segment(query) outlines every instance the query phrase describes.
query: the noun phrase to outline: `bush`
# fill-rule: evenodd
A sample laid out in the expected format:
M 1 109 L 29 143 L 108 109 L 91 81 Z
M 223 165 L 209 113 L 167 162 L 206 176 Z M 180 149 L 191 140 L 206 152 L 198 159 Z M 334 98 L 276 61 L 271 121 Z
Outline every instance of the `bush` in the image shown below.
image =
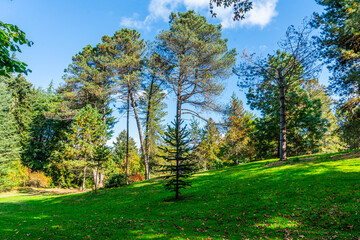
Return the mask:
M 41 187 L 46 188 L 44 187 L 49 187 L 51 183 L 51 177 L 46 176 L 45 173 L 38 171 L 36 171 L 32 172 L 31 169 L 27 169 L 28 174 L 28 178 L 25 183 L 26 186 L 35 187 Z
M 28 178 L 28 168 L 23 165 L 20 160 L 13 162 L 13 170 L 9 172 L 7 178 L 7 182 L 0 184 L 1 185 L 0 190 L 9 190 L 13 187 L 20 186 L 25 186 L 26 181 Z
M 120 187 L 126 184 L 126 176 L 122 174 L 113 174 L 107 181 L 105 185 L 105 188 L 109 188 Z
M 145 180 L 144 176 L 140 174 L 133 174 L 135 175 L 131 175 L 129 178 L 130 182 L 137 182 Z

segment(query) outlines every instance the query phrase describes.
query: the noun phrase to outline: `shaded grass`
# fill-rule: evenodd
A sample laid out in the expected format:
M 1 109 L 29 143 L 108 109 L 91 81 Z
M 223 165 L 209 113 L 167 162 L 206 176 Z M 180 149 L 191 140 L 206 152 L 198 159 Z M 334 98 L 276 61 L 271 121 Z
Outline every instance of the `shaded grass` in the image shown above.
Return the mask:
M 360 158 L 340 159 L 345 153 L 336 154 L 315 155 L 314 160 L 310 161 L 273 167 L 264 167 L 270 160 L 250 163 L 239 166 L 196 174 L 193 178 L 193 187 L 183 191 L 184 200 L 178 202 L 168 201 L 173 194 L 166 192 L 158 180 L 145 181 L 118 189 L 103 190 L 96 194 L 90 193 L 63 196 L 53 195 L 21 195 L 0 198 L 0 239 L 178 239 L 253 239 L 266 238 L 277 239 L 292 238 L 297 239 L 301 238 L 332 239 L 336 238 L 349 239 L 356 239 L 360 237 Z

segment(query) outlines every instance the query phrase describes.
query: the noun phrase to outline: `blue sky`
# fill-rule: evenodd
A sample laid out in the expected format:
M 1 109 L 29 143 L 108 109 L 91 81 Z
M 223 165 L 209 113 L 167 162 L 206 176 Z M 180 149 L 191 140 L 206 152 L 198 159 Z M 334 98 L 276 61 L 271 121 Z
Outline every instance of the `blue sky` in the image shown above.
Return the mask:
M 205 16 L 211 23 L 223 25 L 223 36 L 228 39 L 228 47 L 237 49 L 240 54 L 245 48 L 247 52 L 255 52 L 259 54 L 270 52 L 277 48 L 277 43 L 284 35 L 288 25 L 300 25 L 304 18 L 322 10 L 313 0 L 254 0 L 254 8 L 244 21 L 234 23 L 231 18 L 231 9 L 215 9 L 219 16 L 215 19 L 209 15 L 209 0 L 100 0 L 0 0 L 0 20 L 4 22 L 18 25 L 35 44 L 31 47 L 23 47 L 23 52 L 16 57 L 27 63 L 32 71 L 26 78 L 37 87 L 46 88 L 52 80 L 56 86 L 63 83 L 62 78 L 65 69 L 71 62 L 71 57 L 77 53 L 88 44 L 95 45 L 100 42 L 103 35 L 113 35 L 115 31 L 125 27 L 137 29 L 145 40 L 153 40 L 160 30 L 169 29 L 168 18 L 170 12 L 184 11 L 192 9 Z M 237 78 L 233 76 L 225 81 L 226 88 L 219 100 L 224 104 L 228 102 L 233 92 L 246 104 L 246 100 L 243 94 L 236 85 Z M 167 121 L 174 119 L 174 99 L 169 96 Z M 119 121 L 115 127 L 114 139 L 118 133 L 125 128 L 125 118 L 121 118 L 116 114 Z M 132 120 L 130 134 L 138 141 L 136 126 Z M 321 83 L 327 84 L 328 74 L 325 70 L 320 77 Z M 220 115 L 214 118 L 220 120 Z

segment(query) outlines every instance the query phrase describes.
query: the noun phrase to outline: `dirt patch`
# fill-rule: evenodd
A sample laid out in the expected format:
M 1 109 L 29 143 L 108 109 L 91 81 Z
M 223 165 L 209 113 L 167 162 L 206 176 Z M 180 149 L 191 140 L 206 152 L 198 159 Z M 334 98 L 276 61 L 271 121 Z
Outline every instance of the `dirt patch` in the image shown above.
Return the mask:
M 344 154 L 331 156 L 329 159 L 334 160 L 340 160 L 347 159 L 360 158 L 360 151 L 358 151 L 354 152 L 346 153 Z
M 321 159 L 321 157 L 306 157 L 308 158 L 304 158 L 298 159 L 295 163 L 294 160 L 282 161 L 278 161 L 267 164 L 263 167 L 271 167 L 280 166 L 286 164 L 295 164 L 300 163 L 313 161 L 319 159 Z M 338 160 L 349 159 L 360 158 L 360 151 L 356 151 L 356 152 L 345 153 L 343 154 L 335 155 L 328 157 L 323 157 L 324 160 Z
M 273 162 L 265 165 L 265 167 L 272 167 L 284 165 L 286 162 L 284 161 L 275 161 L 277 162 Z
M 82 193 L 84 192 L 78 189 L 69 189 L 49 188 L 37 188 L 25 187 L 23 188 L 18 188 L 9 192 L 2 193 L 0 194 L 0 198 L 5 197 L 17 196 L 22 195 L 58 195 L 75 194 Z M 90 191 L 92 190 L 88 190 L 85 192 Z

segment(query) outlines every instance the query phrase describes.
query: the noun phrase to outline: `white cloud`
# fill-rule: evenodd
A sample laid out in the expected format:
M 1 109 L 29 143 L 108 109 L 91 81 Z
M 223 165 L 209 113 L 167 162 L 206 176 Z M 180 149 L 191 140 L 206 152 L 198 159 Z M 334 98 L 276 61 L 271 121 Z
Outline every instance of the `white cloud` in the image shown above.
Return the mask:
M 260 51 L 264 52 L 265 51 L 269 48 L 265 45 L 260 45 L 259 47 Z
M 151 24 L 159 20 L 166 22 L 169 20 L 169 16 L 172 11 L 176 11 L 181 6 L 185 6 L 186 10 L 193 9 L 199 11 L 203 14 L 209 16 L 209 0 L 151 0 L 148 7 L 149 15 L 142 21 L 138 19 L 138 14 L 131 17 L 123 17 L 121 20 L 120 25 L 125 27 L 150 30 Z M 221 21 L 223 28 L 231 28 L 247 26 L 257 26 L 264 27 L 271 22 L 271 21 L 277 14 L 276 7 L 278 0 L 255 0 L 253 3 L 253 9 L 249 12 L 244 20 L 234 22 L 232 19 L 233 13 L 232 8 L 214 7 L 214 10 L 217 14 L 217 18 Z
M 151 0 L 148 9 L 150 13 L 146 20 L 154 20 L 154 21 L 160 18 L 164 21 L 167 22 L 169 18 L 169 16 L 171 12 L 176 10 L 179 6 L 184 5 L 187 10 L 191 9 L 200 10 L 206 8 L 208 8 L 209 4 L 209 0 Z
M 186 8 L 189 9 L 193 9 L 197 10 L 206 8 L 207 10 L 209 7 L 209 0 L 184 0 L 179 2 L 183 2 Z
M 253 3 L 253 8 L 246 15 L 244 20 L 237 21 L 233 21 L 232 18 L 233 13 L 231 8 L 214 8 L 215 12 L 217 13 L 217 17 L 221 20 L 221 23 L 224 28 L 234 28 L 240 26 L 240 27 L 247 26 L 257 26 L 264 27 L 269 24 L 274 17 L 279 13 L 276 11 L 276 7 L 278 0 L 255 0 Z
M 127 27 L 127 28 L 142 29 L 148 29 L 149 31 L 150 26 L 146 25 L 146 22 L 144 21 L 138 20 L 138 14 L 133 14 L 133 16 L 131 17 L 122 17 L 120 22 L 120 26 Z
M 145 21 L 155 21 L 160 18 L 164 21 L 168 21 L 170 13 L 175 10 L 178 6 L 180 1 L 178 0 L 151 0 L 148 9 L 150 13 L 146 19 Z

